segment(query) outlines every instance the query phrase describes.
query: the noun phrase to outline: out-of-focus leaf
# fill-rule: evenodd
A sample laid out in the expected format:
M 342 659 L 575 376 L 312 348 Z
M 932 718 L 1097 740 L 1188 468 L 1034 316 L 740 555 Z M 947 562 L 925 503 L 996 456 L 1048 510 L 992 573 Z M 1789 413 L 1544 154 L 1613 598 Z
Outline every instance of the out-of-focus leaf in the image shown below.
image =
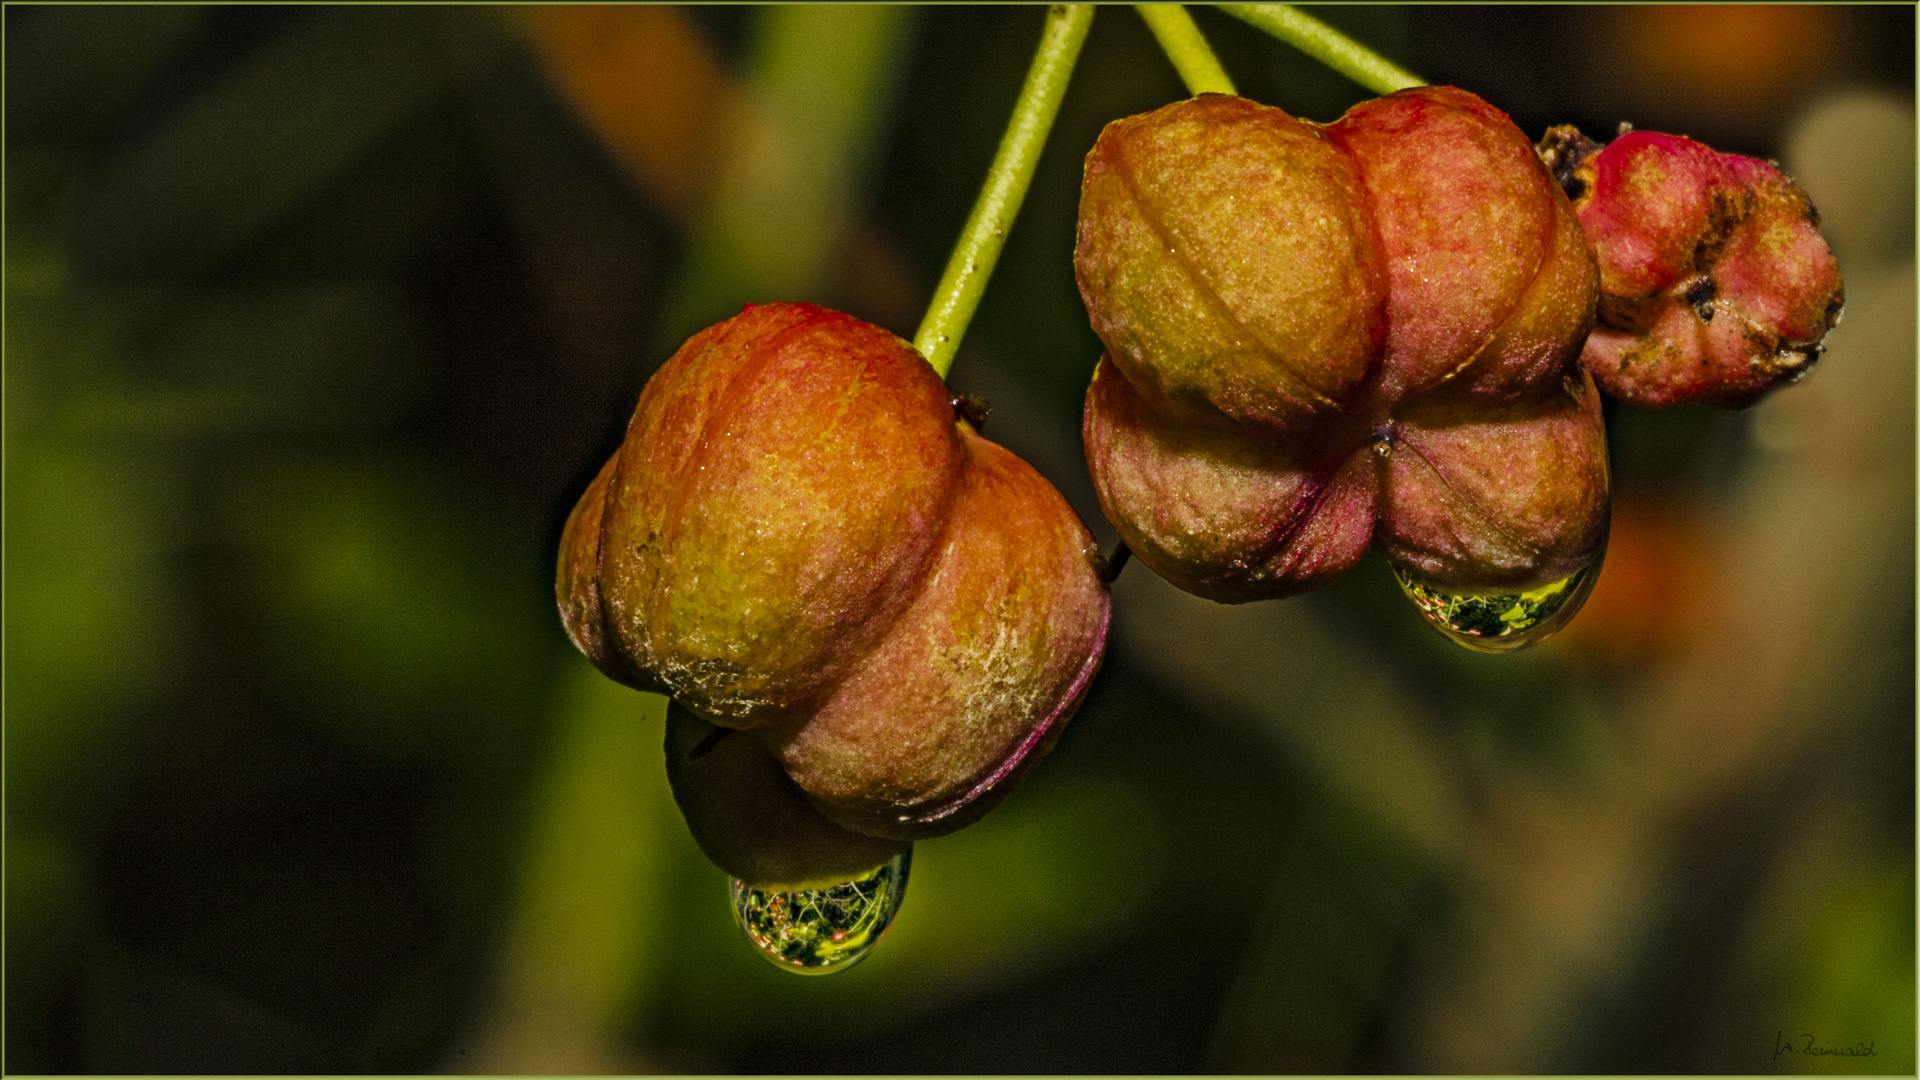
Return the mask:
M 1820 5 L 1709 5 L 1598 6 L 1580 12 L 1579 40 L 1588 56 L 1566 58 L 1597 77 L 1581 80 L 1588 95 L 1605 96 L 1604 104 L 1651 130 L 1673 130 L 1684 125 L 1690 134 L 1720 147 L 1735 140 L 1754 142 L 1772 138 L 1783 122 L 1788 105 L 1844 62 L 1839 9 Z M 1752 57 L 1792 58 L 1787 63 L 1753 63 Z
M 9 235 L 6 337 L 6 629 L 5 670 L 7 809 L 11 821 L 74 824 L 71 817 L 99 809 L 99 799 L 131 748 L 131 708 L 164 692 L 178 657 L 179 629 L 172 621 L 178 600 L 170 553 L 178 534 L 174 464 L 134 443 L 75 438 L 58 427 L 76 388 L 113 364 L 121 348 L 118 312 L 77 299 L 69 289 L 64 260 L 48 250 Z
M 98 380 L 74 396 L 65 418 L 70 427 L 83 432 L 126 432 L 179 437 L 280 433 L 368 425 L 391 418 L 410 403 L 408 392 L 419 379 L 419 348 L 409 318 L 392 292 L 373 284 L 350 283 L 203 292 L 185 296 L 143 342 L 142 375 Z
M 1344 1073 L 1363 1065 L 1355 1059 L 1369 1023 L 1387 1003 L 1397 950 L 1417 914 L 1418 883 L 1432 868 L 1328 792 L 1298 829 L 1274 840 L 1268 899 L 1239 973 L 1222 1004 L 1208 1065 L 1235 1074 Z
M 182 104 L 152 136 L 106 169 L 79 238 L 79 251 L 87 269 L 114 277 L 190 273 L 203 271 L 317 192 L 345 167 L 375 147 L 447 88 L 449 75 L 424 8 L 340 7 L 315 9 L 222 80 Z
M 51 1039 L 56 1001 L 78 967 L 75 948 L 88 928 L 90 897 L 80 855 L 72 843 L 54 833 L 20 827 L 10 819 L 6 834 L 5 889 L 6 954 L 5 979 L 8 1030 L 5 1066 L 10 1073 L 56 1072 L 60 1063 L 41 1056 Z
M 1807 111 L 1789 130 L 1783 157 L 1785 167 L 1821 212 L 1821 232 L 1842 260 L 1842 271 L 1849 275 L 1867 264 L 1911 250 L 1914 242 L 1915 188 L 1915 111 L 1912 97 L 1885 90 L 1860 89 L 1831 95 Z
M 106 318 L 86 318 L 96 313 L 80 310 L 68 299 L 67 262 L 53 247 L 24 239 L 18 228 L 9 230 L 5 255 L 6 298 L 5 345 L 5 440 L 9 448 L 43 431 L 62 399 L 64 386 L 99 369 L 111 345 L 115 329 Z
M 1366 812 L 1430 855 L 1441 858 L 1458 848 L 1467 818 L 1457 780 L 1442 767 L 1442 743 L 1420 722 L 1418 705 L 1361 651 L 1344 649 L 1328 627 L 1302 608 L 1275 604 L 1222 607 L 1180 592 L 1154 576 L 1129 574 L 1116 583 L 1116 618 L 1135 644 L 1124 656 L 1224 713 L 1257 716 L 1264 729 Z
M 349 1063 L 337 1042 L 296 1016 L 236 991 L 233 987 L 168 958 L 135 952 L 108 940 L 89 955 L 85 981 L 79 1071 L 106 1074 L 132 1074 L 171 1071 L 182 1073 L 330 1073 L 344 1071 Z
M 69 138 L 89 134 L 113 117 L 157 70 L 200 29 L 208 11 L 206 7 L 163 5 L 51 5 L 27 10 L 11 8 L 6 12 L 6 124 L 9 143 Z
M 1801 968 L 1784 1009 L 1792 1035 L 1814 1034 L 1814 1047 L 1854 1047 L 1871 1042 L 1872 1056 L 1830 1056 L 1793 1053 L 1790 1065 L 1792 1071 L 1812 1074 L 1857 1073 L 1912 1074 L 1915 1067 L 1915 939 L 1913 919 L 1915 896 L 1912 862 L 1891 860 L 1876 867 L 1834 867 L 1840 880 L 1830 883 L 1815 909 L 1813 922 L 1802 944 Z
M 555 698 L 558 743 L 533 793 L 526 845 L 529 857 L 520 869 L 514 914 L 507 930 L 491 1013 L 479 1046 L 457 1066 L 460 1071 L 556 1073 L 631 1071 L 637 1065 L 614 1037 L 657 972 L 665 943 L 678 934 L 658 899 L 666 890 L 674 845 L 662 841 L 685 831 L 666 785 L 662 748 L 666 699 L 620 687 L 577 656 L 570 659 Z
M 527 549 L 482 496 L 437 471 L 377 458 L 338 460 L 288 458 L 260 461 L 237 472 L 229 504 L 242 572 L 240 603 L 274 678 L 315 713 L 311 718 L 365 746 L 409 753 L 442 746 L 523 716 L 535 707 L 557 639 L 543 575 L 527 564 Z
M 1800 824 L 1781 846 L 1778 859 L 1755 896 L 1728 973 L 1719 1013 L 1701 1041 L 1700 1068 L 1704 1071 L 1762 1071 L 1808 1074 L 1913 1074 L 1915 1061 L 1915 885 L 1911 841 L 1885 836 L 1884 825 L 1860 805 L 1855 791 L 1862 764 L 1855 754 L 1813 751 L 1825 774 L 1813 792 L 1797 792 L 1804 807 Z M 1871 1043 L 1871 1055 L 1807 1054 L 1809 1035 L 1816 1047 L 1865 1049 Z
M 1117 781 L 1088 777 L 1061 778 L 1052 783 L 1035 783 L 1031 795 L 980 827 L 917 846 L 912 878 L 915 912 L 902 915 L 886 948 L 895 959 L 878 971 L 901 987 L 914 986 L 929 998 L 952 997 L 987 986 L 1012 982 L 1103 944 L 1151 891 L 1166 860 L 1163 832 L 1151 809 L 1132 790 Z
M 521 401 L 528 414 L 545 417 L 540 431 L 526 433 L 548 451 L 555 466 L 531 497 L 546 505 L 573 499 L 599 462 L 630 413 L 650 364 L 664 358 L 641 352 L 658 312 L 671 244 L 666 218 L 649 208 L 600 143 L 593 139 L 542 77 L 533 58 L 511 53 L 495 66 L 489 78 L 469 81 L 463 103 L 479 152 L 476 171 L 491 181 L 523 257 L 532 316 L 550 333 L 551 366 L 527 369 Z M 662 9 L 595 8 L 599 11 L 653 11 Z
M 387 134 L 324 185 L 316 197 L 304 201 L 253 240 L 230 268 L 232 277 L 256 283 L 385 278 L 414 271 L 422 254 L 441 244 L 475 214 L 486 196 L 484 172 L 478 167 L 471 136 L 452 102 L 423 110 Z
M 663 329 L 670 346 L 702 326 L 733 314 L 743 302 L 819 300 L 830 284 L 827 275 L 844 242 L 854 188 L 869 160 L 885 114 L 907 24 L 903 9 L 880 5 L 771 6 L 763 11 L 741 120 L 703 223 L 698 229 L 678 297 Z
M 693 218 L 703 202 L 735 107 L 735 89 L 686 11 L 670 6 L 544 4 L 520 9 L 550 75 L 605 146 L 651 196 L 681 221 Z
M 6 729 L 8 813 L 36 821 L 64 807 L 90 805 L 98 796 L 107 758 L 118 756 L 114 741 L 127 737 L 127 711 L 137 700 L 157 696 L 170 676 L 178 637 L 168 556 L 176 530 L 169 493 L 173 479 L 164 461 L 121 453 L 37 444 L 10 448 L 7 464 Z

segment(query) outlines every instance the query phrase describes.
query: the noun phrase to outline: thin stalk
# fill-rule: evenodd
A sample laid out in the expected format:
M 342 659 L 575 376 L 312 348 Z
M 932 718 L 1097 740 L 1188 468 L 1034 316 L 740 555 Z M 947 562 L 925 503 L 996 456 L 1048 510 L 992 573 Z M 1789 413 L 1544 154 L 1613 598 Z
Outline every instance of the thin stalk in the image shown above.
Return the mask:
M 1023 200 L 1061 102 L 1093 16 L 1093 5 L 1053 5 L 1028 75 L 970 218 L 966 223 L 913 343 L 943 380 L 950 369 L 967 326 L 975 312 Z
M 1382 94 L 1424 85 L 1424 81 L 1329 26 L 1289 5 L 1281 4 L 1221 3 L 1218 8 L 1297 48 L 1370 90 Z
M 1177 4 L 1137 4 L 1136 9 L 1149 27 L 1192 95 L 1210 92 L 1232 95 L 1238 92 L 1184 6 Z

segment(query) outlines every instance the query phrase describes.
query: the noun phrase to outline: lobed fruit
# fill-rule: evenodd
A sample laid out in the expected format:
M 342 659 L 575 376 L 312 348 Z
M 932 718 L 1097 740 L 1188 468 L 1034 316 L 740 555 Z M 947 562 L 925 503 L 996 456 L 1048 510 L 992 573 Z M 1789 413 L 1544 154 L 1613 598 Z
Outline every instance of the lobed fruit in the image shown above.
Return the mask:
M 1569 126 L 1549 130 L 1539 150 L 1565 188 L 1597 255 L 1601 287 L 1598 322 L 1582 360 L 1606 393 L 1646 408 L 1695 403 L 1738 408 L 1810 371 L 1841 311 L 1844 291 L 1836 262 L 1820 232 L 1818 214 L 1802 191 L 1778 169 L 1763 160 L 1716 152 L 1685 137 L 1631 131 L 1603 149 Z
M 938 376 L 907 343 L 878 328 L 809 304 L 771 304 L 752 307 L 690 339 L 646 386 L 623 443 L 574 508 L 563 538 L 556 591 L 573 642 L 612 678 L 675 699 L 668 730 L 669 778 L 696 838 L 715 863 L 754 886 L 849 875 L 887 861 L 907 841 L 952 831 L 983 815 L 1050 746 L 1078 705 L 1102 657 L 1110 603 L 1090 535 L 1057 492 L 1033 469 L 958 419 Z
M 1093 327 L 1106 347 L 1088 394 L 1084 425 L 1088 459 L 1106 514 L 1141 561 L 1184 589 L 1228 603 L 1296 594 L 1345 573 L 1374 542 L 1407 578 L 1453 592 L 1521 591 L 1563 579 L 1596 559 L 1604 544 L 1608 502 L 1605 439 L 1595 388 L 1574 364 L 1594 319 L 1598 275 L 1593 254 L 1560 188 L 1504 114 L 1457 88 L 1419 88 L 1361 104 L 1331 125 L 1313 124 L 1241 98 L 1208 94 L 1109 125 L 1087 158 L 1074 267 Z

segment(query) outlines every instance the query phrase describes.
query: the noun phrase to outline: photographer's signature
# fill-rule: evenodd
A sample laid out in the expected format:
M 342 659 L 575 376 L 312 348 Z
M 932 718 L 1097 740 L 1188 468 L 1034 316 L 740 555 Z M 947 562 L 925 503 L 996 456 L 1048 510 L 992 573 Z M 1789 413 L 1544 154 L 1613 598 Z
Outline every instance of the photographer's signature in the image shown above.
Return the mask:
M 1862 1041 L 1849 1045 L 1819 1044 L 1811 1033 L 1803 1033 L 1797 1037 L 1787 1037 L 1783 1030 L 1776 1033 L 1776 1042 L 1773 1056 L 1776 1062 L 1784 1054 L 1797 1054 L 1813 1057 L 1867 1057 L 1878 1056 L 1878 1051 L 1874 1041 Z

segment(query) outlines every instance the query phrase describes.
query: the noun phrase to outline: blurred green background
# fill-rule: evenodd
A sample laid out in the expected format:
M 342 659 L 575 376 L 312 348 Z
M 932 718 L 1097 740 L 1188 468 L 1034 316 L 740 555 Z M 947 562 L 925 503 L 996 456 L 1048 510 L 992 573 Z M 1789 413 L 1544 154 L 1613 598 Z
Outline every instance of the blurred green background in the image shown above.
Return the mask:
M 681 337 L 751 301 L 816 299 L 910 336 L 990 158 L 1042 24 L 1041 7 L 823 8 L 7 7 L 5 11 L 5 1069 L 9 1072 L 1914 1072 L 1914 17 L 1912 7 L 1332 7 L 1315 12 L 1431 81 L 1469 87 L 1534 136 L 1563 121 L 1605 138 L 1621 120 L 1780 160 L 1818 204 L 1847 281 L 1848 313 L 1816 375 L 1745 413 L 1609 411 L 1617 516 L 1597 594 L 1566 634 L 1516 657 L 1469 655 L 1423 627 L 1377 559 L 1312 597 L 1229 609 L 1189 598 L 1135 566 L 1120 580 L 1107 667 L 1052 757 L 981 825 L 917 847 L 910 893 L 890 937 L 864 965 L 831 979 L 794 979 L 752 956 L 664 790 L 661 701 L 610 684 L 570 651 L 552 604 L 553 550 L 570 504 L 617 442 L 640 386 Z M 1070 276 L 1079 161 L 1105 122 L 1185 96 L 1134 12 L 1108 7 L 1097 18 L 1032 192 L 950 382 L 994 403 L 988 431 L 1054 479 L 1109 545 L 1079 454 L 1079 400 L 1098 351 Z M 1243 94 L 1327 122 L 1364 93 L 1212 8 L 1193 10 Z

